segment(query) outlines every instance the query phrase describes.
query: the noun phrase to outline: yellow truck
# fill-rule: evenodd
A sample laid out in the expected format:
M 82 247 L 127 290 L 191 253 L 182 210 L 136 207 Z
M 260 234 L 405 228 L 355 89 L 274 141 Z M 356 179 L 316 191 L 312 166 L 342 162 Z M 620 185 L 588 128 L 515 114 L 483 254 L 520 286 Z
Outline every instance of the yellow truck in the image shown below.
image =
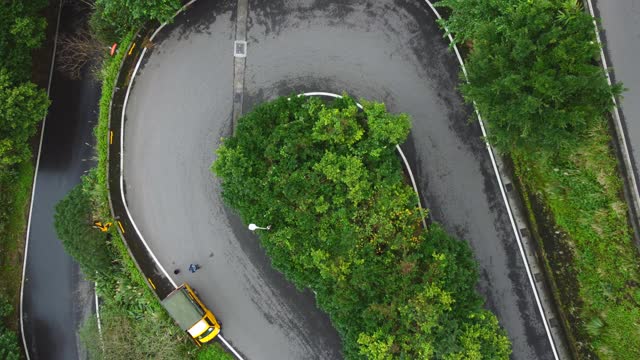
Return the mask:
M 212 312 L 207 308 L 204 305 L 193 290 L 188 284 L 184 283 L 173 291 L 161 302 L 163 306 L 178 325 L 189 334 L 198 345 L 208 342 L 215 338 L 220 333 L 220 326 Z

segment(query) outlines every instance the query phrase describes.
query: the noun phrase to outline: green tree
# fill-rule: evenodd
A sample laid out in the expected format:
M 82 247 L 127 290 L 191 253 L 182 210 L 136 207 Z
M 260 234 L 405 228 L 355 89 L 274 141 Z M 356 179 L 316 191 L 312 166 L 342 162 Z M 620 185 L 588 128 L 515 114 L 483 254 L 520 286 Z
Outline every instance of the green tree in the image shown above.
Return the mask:
M 474 289 L 477 275 L 472 255 L 466 244 L 448 235 L 436 224 L 427 232 L 421 225 L 426 212 L 418 208 L 415 192 L 405 182 L 395 147 L 407 138 L 410 127 L 409 116 L 389 114 L 383 104 L 365 102 L 361 111 L 350 97 L 325 102 L 320 99 L 292 96 L 261 105 L 240 119 L 234 136 L 224 140 L 212 169 L 222 179 L 223 199 L 245 219 L 274 225 L 270 231 L 261 234 L 261 240 L 274 265 L 299 287 L 314 289 L 319 306 L 327 311 L 343 340 L 346 358 L 442 358 L 470 348 L 490 349 L 497 359 L 507 359 L 510 353 L 510 345 L 503 331 L 489 322 L 482 323 L 473 320 L 486 314 Z M 469 335 L 463 330 L 477 325 L 478 336 Z
M 101 334 L 98 329 L 96 317 L 91 317 L 83 324 L 79 331 L 80 339 L 86 347 L 91 359 L 102 360 L 154 359 L 167 360 L 194 358 L 193 356 L 185 356 L 194 347 L 185 341 L 185 333 L 177 326 L 167 327 L 165 322 L 158 319 L 146 318 L 137 319 L 123 310 L 112 310 L 101 312 Z M 182 338 L 183 341 L 177 342 L 175 338 Z
M 0 171 L 5 171 L 15 164 L 29 159 L 31 155 L 29 140 L 36 130 L 35 124 L 43 118 L 50 103 L 44 90 L 38 88 L 33 84 L 28 82 L 17 85 L 13 85 L 6 69 L 0 69 Z
M 529 1 L 472 1 L 447 0 L 439 2 L 440 6 L 447 6 L 454 10 L 450 20 L 443 23 L 455 34 L 457 41 L 472 41 L 472 48 L 466 63 L 469 81 L 461 86 L 463 94 L 469 102 L 475 102 L 482 116 L 487 120 L 489 140 L 501 151 L 507 152 L 515 148 L 531 151 L 546 150 L 555 151 L 564 147 L 572 147 L 597 122 L 602 121 L 604 114 L 613 107 L 611 96 L 620 92 L 620 86 L 610 87 L 606 81 L 604 70 L 595 61 L 599 53 L 599 47 L 594 36 L 592 18 L 581 9 L 577 2 L 560 2 L 551 0 Z
M 82 185 L 78 185 L 62 200 L 55 207 L 54 224 L 58 238 L 61 240 L 66 252 L 72 256 L 79 264 L 85 276 L 90 279 L 94 279 L 96 275 L 109 275 L 112 271 L 112 261 L 114 257 L 108 244 L 108 236 L 97 229 L 93 228 L 92 205 L 89 195 Z

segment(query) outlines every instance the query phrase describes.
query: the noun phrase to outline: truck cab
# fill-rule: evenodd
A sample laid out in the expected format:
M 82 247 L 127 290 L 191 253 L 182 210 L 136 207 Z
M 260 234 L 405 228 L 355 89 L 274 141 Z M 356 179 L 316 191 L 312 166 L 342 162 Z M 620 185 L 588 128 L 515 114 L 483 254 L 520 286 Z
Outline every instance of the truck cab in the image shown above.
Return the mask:
M 173 291 L 161 302 L 163 306 L 178 325 L 181 328 L 188 333 L 198 345 L 208 342 L 215 338 L 220 333 L 220 326 L 212 312 L 204 305 L 193 290 L 188 284 L 184 283 Z

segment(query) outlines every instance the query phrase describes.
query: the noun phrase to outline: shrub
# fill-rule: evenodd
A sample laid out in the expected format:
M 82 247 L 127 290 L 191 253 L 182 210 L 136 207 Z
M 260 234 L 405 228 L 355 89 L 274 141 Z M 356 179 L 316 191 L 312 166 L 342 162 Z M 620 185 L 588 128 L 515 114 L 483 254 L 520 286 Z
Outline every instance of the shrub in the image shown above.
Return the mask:
M 112 268 L 111 263 L 113 256 L 108 245 L 108 235 L 93 227 L 93 222 L 92 205 L 90 197 L 82 185 L 78 185 L 62 200 L 56 205 L 54 219 L 54 223 L 57 235 L 64 247 L 66 252 L 75 258 L 87 278 L 95 280 L 96 273 L 103 275 L 111 274 Z M 87 176 L 93 176 L 94 171 Z
M 449 236 L 436 224 L 427 232 L 420 226 L 424 211 L 418 208 L 415 192 L 405 182 L 394 146 L 407 138 L 410 126 L 409 116 L 388 114 L 383 104 L 365 102 L 363 111 L 358 110 L 353 99 L 346 97 L 325 104 L 319 99 L 292 96 L 261 105 L 239 120 L 235 136 L 224 140 L 213 167 L 214 173 L 222 179 L 223 198 L 245 221 L 273 225 L 271 230 L 260 234 L 261 242 L 275 266 L 300 288 L 308 287 L 316 292 L 318 304 L 327 311 L 343 339 L 346 357 L 351 358 L 459 358 L 478 356 L 507 359 L 510 353 L 510 344 L 493 315 L 482 309 L 482 301 L 473 289 L 477 280 L 476 266 L 468 245 Z
M 636 359 L 640 357 L 640 333 L 636 330 L 640 320 L 640 270 L 637 249 L 634 245 L 616 159 L 605 119 L 612 106 L 611 97 L 620 93 L 621 86 L 610 87 L 596 59 L 599 53 L 591 17 L 580 8 L 580 2 L 549 0 L 530 1 L 510 0 L 442 0 L 437 4 L 451 9 L 451 16 L 443 23 L 459 42 L 470 46 L 470 51 L 466 61 L 470 84 L 462 84 L 462 91 L 468 101 L 473 101 L 487 122 L 490 141 L 511 158 L 529 214 L 534 235 L 539 243 L 554 292 L 574 355 L 581 358 Z
M 46 20 L 36 14 L 49 3 L 45 0 L 13 1 L 3 1 L 0 10 L 0 52 L 0 68 L 5 68 L 10 75 L 11 82 L 20 82 L 29 81 L 31 73 L 31 51 L 40 46 L 45 37 Z

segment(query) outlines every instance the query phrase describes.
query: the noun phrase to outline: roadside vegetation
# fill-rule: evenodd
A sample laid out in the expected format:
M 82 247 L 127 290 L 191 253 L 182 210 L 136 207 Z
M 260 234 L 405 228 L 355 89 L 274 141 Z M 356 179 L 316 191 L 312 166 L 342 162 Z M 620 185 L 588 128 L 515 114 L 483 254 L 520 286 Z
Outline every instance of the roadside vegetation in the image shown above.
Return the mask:
M 32 74 L 32 51 L 41 46 L 45 37 L 46 21 L 38 12 L 48 5 L 46 0 L 14 1 L 4 2 L 0 8 L 0 359 L 20 359 L 22 351 L 18 341 L 18 316 L 17 312 L 21 275 L 27 213 L 34 170 L 31 145 L 31 138 L 37 133 L 37 125 L 45 116 L 49 103 L 46 92 L 31 82 Z
M 608 86 L 604 71 L 597 62 L 599 50 L 593 29 L 593 19 L 574 1 L 540 0 L 531 2 L 514 0 L 488 1 L 441 0 L 437 5 L 448 9 L 450 16 L 443 23 L 457 41 L 469 49 L 466 61 L 469 82 L 461 85 L 462 94 L 470 102 L 474 102 L 487 124 L 490 142 L 513 161 L 514 169 L 544 261 L 574 354 L 581 358 L 620 359 L 640 359 L 640 259 L 633 241 L 617 163 L 606 118 L 613 106 L 611 96 L 620 94 L 622 88 Z
M 212 169 L 222 181 L 222 192 L 225 202 L 239 213 L 244 222 L 272 226 L 271 231 L 259 231 L 260 242 L 277 268 L 300 289 L 309 288 L 315 292 L 318 305 L 327 312 L 342 338 L 346 358 L 389 359 L 393 358 L 414 359 L 430 358 L 459 359 L 473 358 L 508 359 L 511 352 L 510 343 L 493 314 L 483 308 L 483 301 L 474 290 L 477 280 L 477 269 L 468 245 L 448 235 L 435 223 L 428 231 L 421 226 L 426 211 L 419 208 L 416 193 L 407 183 L 394 145 L 404 142 L 410 130 L 409 116 L 388 114 L 383 104 L 364 102 L 364 111 L 359 111 L 351 97 L 325 102 L 319 98 L 291 96 L 260 105 L 240 119 L 234 136 L 223 141 Z
M 102 84 L 102 94 L 100 99 L 98 121 L 95 129 L 97 166 L 82 178 L 81 184 L 76 187 L 57 205 L 54 225 L 66 251 L 78 262 L 86 278 L 96 282 L 100 301 L 100 332 L 96 317 L 89 318 L 80 329 L 80 338 L 91 359 L 167 359 L 229 360 L 234 359 L 218 344 L 206 345 L 200 348 L 195 347 L 186 333 L 177 327 L 162 307 L 129 254 L 127 247 L 114 226 L 106 233 L 92 227 L 93 220 L 116 223 L 111 217 L 108 199 L 107 175 L 108 163 L 109 114 L 112 96 L 123 59 L 132 44 L 133 32 L 143 22 L 156 19 L 165 20 L 160 14 L 174 14 L 177 1 L 155 2 L 96 1 L 90 22 L 93 27 L 96 23 L 110 24 L 111 28 L 92 28 L 93 33 L 83 41 L 104 41 L 111 36 L 118 40 L 119 49 L 113 58 L 105 58 L 97 75 Z M 118 7 L 130 9 L 137 14 L 134 20 L 125 23 L 117 17 L 128 13 L 121 10 L 116 14 Z M 104 49 L 109 43 L 102 43 Z
M 89 24 L 92 31 L 97 37 L 101 41 L 108 45 L 121 39 L 132 31 L 136 30 L 145 24 L 150 21 L 171 22 L 175 14 L 182 7 L 182 1 L 178 0 L 95 0 L 92 2 L 93 14 L 90 19 Z

